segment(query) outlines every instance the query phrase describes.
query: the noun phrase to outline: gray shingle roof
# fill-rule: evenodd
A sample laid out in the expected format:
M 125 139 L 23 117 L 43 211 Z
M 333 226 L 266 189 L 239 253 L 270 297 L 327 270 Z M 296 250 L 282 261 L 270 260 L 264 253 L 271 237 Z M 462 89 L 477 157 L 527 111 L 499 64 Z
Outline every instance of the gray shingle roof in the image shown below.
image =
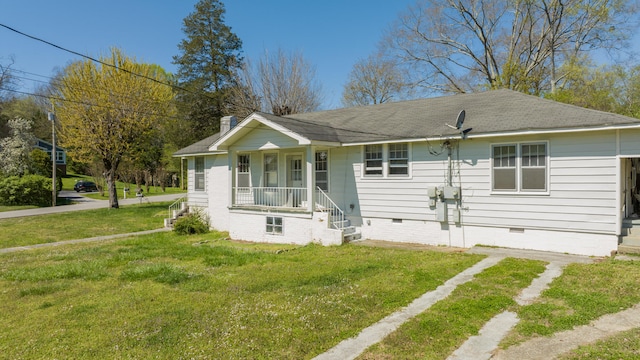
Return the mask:
M 578 130 L 594 128 L 622 126 L 640 126 L 640 119 L 588 109 L 544 99 L 505 89 L 476 93 L 455 95 L 407 101 L 283 116 L 277 116 L 265 113 L 257 113 L 268 120 L 312 141 L 322 141 L 348 144 L 364 142 L 387 141 L 428 138 L 459 135 L 458 131 L 450 128 L 446 124 L 454 125 L 459 111 L 465 110 L 466 116 L 463 128 L 473 128 L 469 136 L 506 134 L 530 131 Z M 196 155 L 208 153 L 208 149 L 221 135 L 215 134 L 176 152 L 174 156 Z
M 621 125 L 640 125 L 640 119 L 573 106 L 509 90 L 504 89 L 477 93 L 456 95 L 400 102 L 291 115 L 284 117 L 262 114 L 266 118 L 299 134 L 312 140 L 347 143 L 402 139 L 406 139 L 454 135 L 458 133 L 444 124 L 455 124 L 459 111 L 464 109 L 467 114 L 463 128 L 473 127 L 473 131 L 468 135 L 491 134 L 539 130 L 580 129 Z
M 201 155 L 209 152 L 209 148 L 215 141 L 219 139 L 221 133 L 215 133 L 215 134 L 179 150 L 174 153 L 173 156 Z

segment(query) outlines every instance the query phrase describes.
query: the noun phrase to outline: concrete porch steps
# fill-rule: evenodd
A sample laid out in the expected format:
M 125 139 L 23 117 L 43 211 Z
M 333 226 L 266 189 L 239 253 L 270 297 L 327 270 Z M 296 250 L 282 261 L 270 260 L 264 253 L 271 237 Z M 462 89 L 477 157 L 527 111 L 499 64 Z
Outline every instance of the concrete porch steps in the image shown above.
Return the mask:
M 343 233 L 343 243 L 347 242 L 361 239 L 361 235 L 360 228 L 355 226 L 351 225 L 351 221 L 348 219 L 343 219 L 342 221 L 338 221 L 334 220 L 334 226 L 339 229 L 341 229 Z
M 343 229 L 343 242 L 347 242 L 361 239 L 361 233 L 359 228 L 354 226 L 348 226 Z
M 640 218 L 628 218 L 623 220 L 621 242 L 618 246 L 618 254 L 640 254 Z
M 190 207 L 186 206 L 185 207 L 179 210 L 173 211 L 171 217 L 169 218 L 165 218 L 164 221 L 165 228 L 173 228 L 173 224 L 181 217 L 188 213 L 189 212 L 189 208 Z

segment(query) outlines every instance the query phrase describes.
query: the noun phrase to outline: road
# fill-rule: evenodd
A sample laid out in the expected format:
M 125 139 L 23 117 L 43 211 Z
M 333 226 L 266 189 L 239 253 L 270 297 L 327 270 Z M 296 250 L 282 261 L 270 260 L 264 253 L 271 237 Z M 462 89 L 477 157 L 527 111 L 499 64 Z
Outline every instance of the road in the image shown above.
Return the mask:
M 59 194 L 59 198 L 68 198 L 75 204 L 69 205 L 64 205 L 53 207 L 47 207 L 12 211 L 0 212 L 0 219 L 32 216 L 55 213 L 60 213 L 93 209 L 108 208 L 109 204 L 108 200 L 97 200 L 86 197 L 81 194 L 74 191 L 63 190 Z M 151 196 L 141 199 L 134 197 L 126 199 L 119 199 L 119 206 L 135 204 L 145 201 L 154 202 L 163 202 L 176 200 L 186 195 L 186 193 L 172 194 Z

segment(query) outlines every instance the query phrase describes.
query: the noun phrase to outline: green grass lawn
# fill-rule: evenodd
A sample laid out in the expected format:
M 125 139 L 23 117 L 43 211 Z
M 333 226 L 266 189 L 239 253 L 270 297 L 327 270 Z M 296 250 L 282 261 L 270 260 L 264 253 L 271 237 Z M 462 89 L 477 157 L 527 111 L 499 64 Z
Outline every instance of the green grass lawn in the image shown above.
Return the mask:
M 440 252 L 387 249 L 349 245 L 338 247 L 265 245 L 238 243 L 223 240 L 228 234 L 215 232 L 205 235 L 188 237 L 162 233 L 113 242 L 67 246 L 0 255 L 0 353 L 6 358 L 235 358 L 296 359 L 311 358 L 410 302 L 480 260 L 483 256 Z
M 79 239 L 112 234 L 127 233 L 160 228 L 164 226 L 164 218 L 168 216 L 168 207 L 171 202 L 157 202 L 123 206 L 119 209 L 112 209 L 108 208 L 16 218 L 0 219 L 0 248 L 4 248 L 67 240 Z

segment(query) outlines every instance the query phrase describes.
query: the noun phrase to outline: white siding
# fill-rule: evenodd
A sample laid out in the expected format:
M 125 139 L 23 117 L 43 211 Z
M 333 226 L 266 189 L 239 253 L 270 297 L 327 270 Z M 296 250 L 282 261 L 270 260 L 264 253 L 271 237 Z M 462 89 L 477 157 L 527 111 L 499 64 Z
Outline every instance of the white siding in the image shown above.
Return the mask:
M 229 190 L 230 192 L 228 156 L 224 155 L 212 156 L 211 162 L 211 166 L 208 170 L 209 178 L 207 182 L 210 191 L 208 191 L 210 224 L 214 229 L 221 231 L 229 231 Z
M 626 156 L 640 156 L 640 129 L 633 129 L 635 130 L 620 131 L 620 151 L 621 155 Z
M 286 135 L 261 124 L 259 125 L 249 133 L 232 145 L 232 148 L 237 151 L 261 149 L 278 149 L 295 147 L 299 146 L 297 141 Z
M 187 160 L 188 168 L 187 173 L 188 183 L 187 181 L 188 195 L 188 201 L 189 205 L 193 207 L 197 207 L 206 208 L 208 205 L 208 196 L 207 192 L 210 185 L 209 183 L 211 178 L 209 175 L 212 163 L 212 157 L 208 155 L 205 159 L 205 187 L 204 191 L 200 190 L 195 191 L 195 158 L 190 156 Z
M 491 143 L 509 143 L 504 138 L 494 141 L 474 139 L 461 142 L 459 152 L 453 149 L 453 184 L 462 186 L 462 221 L 465 225 L 589 232 L 608 234 L 616 234 L 616 150 L 615 131 L 604 133 L 584 133 L 580 137 L 573 135 L 555 135 L 543 138 L 539 137 L 520 138 L 517 142 L 548 141 L 549 165 L 549 192 L 544 194 L 499 194 L 491 192 L 491 164 L 490 159 Z M 427 188 L 446 184 L 448 163 L 446 150 L 438 156 L 431 155 L 425 143 L 415 143 L 412 147 L 413 168 L 412 177 L 407 179 L 385 178 L 376 179 L 355 177 L 355 193 L 362 218 L 375 218 L 435 221 L 435 208 L 428 205 Z M 455 201 L 448 201 L 450 216 L 455 205 Z M 357 159 L 354 169 L 360 166 L 361 160 Z

